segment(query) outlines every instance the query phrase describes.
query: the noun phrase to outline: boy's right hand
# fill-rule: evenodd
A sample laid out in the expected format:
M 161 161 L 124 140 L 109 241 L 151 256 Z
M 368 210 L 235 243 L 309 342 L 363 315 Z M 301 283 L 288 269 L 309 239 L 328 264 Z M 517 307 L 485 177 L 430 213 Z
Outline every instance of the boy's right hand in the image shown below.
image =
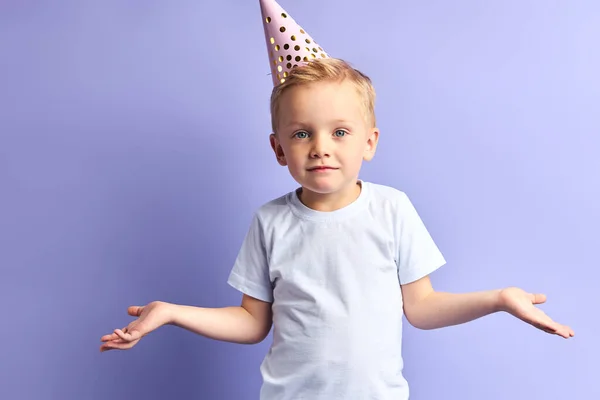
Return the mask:
M 101 352 L 114 349 L 124 350 L 129 349 L 136 345 L 142 337 L 162 326 L 170 322 L 170 318 L 169 304 L 162 302 L 156 301 L 144 306 L 130 306 L 127 311 L 130 316 L 140 317 L 133 321 L 126 327 L 122 329 L 115 329 L 113 333 L 104 336 L 100 339 L 103 343 L 100 348 Z

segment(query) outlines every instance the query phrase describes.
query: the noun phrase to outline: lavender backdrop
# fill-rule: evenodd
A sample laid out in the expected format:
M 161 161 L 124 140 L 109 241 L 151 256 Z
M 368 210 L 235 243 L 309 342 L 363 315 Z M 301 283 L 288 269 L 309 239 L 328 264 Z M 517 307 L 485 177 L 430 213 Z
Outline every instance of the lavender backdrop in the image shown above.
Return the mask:
M 268 146 L 270 77 L 257 0 L 181 1 L 5 1 L 0 2 L 0 316 L 0 398 L 8 400 L 156 399 L 256 399 L 260 385 L 259 366 L 270 340 L 254 347 L 214 342 L 173 327 L 162 328 L 128 352 L 98 353 L 100 336 L 127 323 L 126 306 L 158 300 L 213 307 L 237 304 L 241 296 L 224 283 L 255 207 L 295 187 L 285 170 L 277 166 Z M 409 194 L 450 263 L 432 278 L 439 290 L 468 291 L 515 285 L 550 296 L 543 309 L 558 320 L 572 325 L 577 336 L 568 341 L 542 333 L 505 315 L 496 315 L 454 328 L 425 332 L 407 326 L 405 340 L 406 373 L 412 385 L 412 399 L 546 399 L 590 400 L 600 398 L 597 377 L 599 367 L 597 273 L 600 123 L 600 7 L 596 1 L 435 1 L 281 0 L 281 4 L 332 54 L 349 59 L 373 78 L 379 93 L 378 112 L 382 137 L 378 154 L 361 177 L 400 188 Z

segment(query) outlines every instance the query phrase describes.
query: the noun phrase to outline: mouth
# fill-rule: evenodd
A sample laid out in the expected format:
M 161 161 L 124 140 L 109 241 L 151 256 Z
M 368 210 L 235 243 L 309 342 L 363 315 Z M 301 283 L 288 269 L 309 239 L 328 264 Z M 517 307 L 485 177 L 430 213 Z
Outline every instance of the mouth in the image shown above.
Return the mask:
M 332 170 L 336 170 L 339 168 L 336 168 L 328 166 L 318 166 L 316 167 L 308 168 L 308 171 L 321 171 Z

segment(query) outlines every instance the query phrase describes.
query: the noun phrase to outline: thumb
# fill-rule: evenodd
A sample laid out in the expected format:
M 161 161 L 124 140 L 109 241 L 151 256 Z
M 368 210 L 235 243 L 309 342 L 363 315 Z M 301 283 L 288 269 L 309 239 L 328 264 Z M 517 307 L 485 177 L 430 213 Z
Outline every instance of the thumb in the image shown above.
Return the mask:
M 530 298 L 533 304 L 540 304 L 545 303 L 547 298 L 546 295 L 542 294 L 530 294 Z
M 129 315 L 138 317 L 142 314 L 144 307 L 145 306 L 130 306 L 127 311 Z

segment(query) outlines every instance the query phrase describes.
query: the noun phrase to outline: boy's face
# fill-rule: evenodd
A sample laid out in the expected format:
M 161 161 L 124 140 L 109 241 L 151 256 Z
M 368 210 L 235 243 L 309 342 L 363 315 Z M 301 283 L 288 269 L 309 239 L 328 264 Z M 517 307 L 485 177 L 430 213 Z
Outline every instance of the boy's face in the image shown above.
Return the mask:
M 356 189 L 356 183 L 363 160 L 371 160 L 375 153 L 379 132 L 369 122 L 360 96 L 355 86 L 349 82 L 323 82 L 293 87 L 284 93 L 280 100 L 277 134 L 271 134 L 271 144 L 280 165 L 287 166 L 293 178 L 305 189 L 315 194 L 325 195 L 345 192 Z

